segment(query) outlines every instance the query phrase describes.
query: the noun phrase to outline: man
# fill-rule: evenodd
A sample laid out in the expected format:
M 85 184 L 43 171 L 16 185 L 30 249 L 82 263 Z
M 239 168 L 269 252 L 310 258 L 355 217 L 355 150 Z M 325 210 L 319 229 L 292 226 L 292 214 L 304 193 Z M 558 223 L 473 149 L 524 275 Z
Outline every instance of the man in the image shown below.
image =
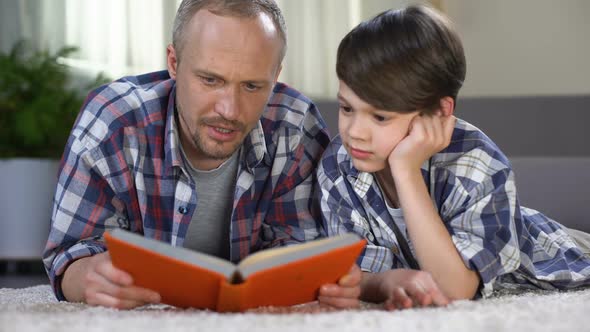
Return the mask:
M 119 227 L 176 245 L 204 252 L 236 262 L 254 251 L 275 246 L 303 242 L 321 236 L 319 218 L 311 198 L 313 171 L 329 140 L 323 120 L 315 107 L 306 97 L 277 81 L 286 49 L 285 27 L 280 11 L 272 0 L 239 1 L 205 0 L 185 0 L 179 7 L 174 25 L 173 42 L 167 49 L 167 71 L 124 78 L 91 92 L 74 127 L 63 156 L 55 198 L 51 230 L 44 255 L 44 262 L 58 299 L 121 308 L 131 308 L 161 300 L 154 291 L 134 286 L 131 276 L 113 266 L 102 238 L 104 231 Z M 356 267 L 340 281 L 340 286 L 328 285 L 322 288 L 320 302 L 345 307 L 358 306 L 360 270 Z

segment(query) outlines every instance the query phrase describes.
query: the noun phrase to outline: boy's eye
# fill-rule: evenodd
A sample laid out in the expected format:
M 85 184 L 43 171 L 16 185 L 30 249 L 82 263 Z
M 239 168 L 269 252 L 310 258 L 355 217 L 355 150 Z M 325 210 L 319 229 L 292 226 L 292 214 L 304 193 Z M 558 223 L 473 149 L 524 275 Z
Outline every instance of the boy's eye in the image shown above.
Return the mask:
M 342 105 L 340 105 L 339 108 L 342 112 L 347 113 L 353 112 L 352 111 L 351 107 L 346 106 Z
M 375 120 L 379 121 L 377 122 L 382 122 L 386 120 L 387 119 L 383 116 L 378 115 L 374 115 Z

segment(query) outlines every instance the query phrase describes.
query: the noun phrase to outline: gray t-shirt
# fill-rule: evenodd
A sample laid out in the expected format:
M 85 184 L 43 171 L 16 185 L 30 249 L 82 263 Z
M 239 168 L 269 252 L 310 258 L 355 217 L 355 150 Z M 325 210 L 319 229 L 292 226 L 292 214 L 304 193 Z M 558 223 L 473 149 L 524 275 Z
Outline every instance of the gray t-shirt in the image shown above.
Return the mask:
M 237 172 L 239 150 L 233 154 L 230 158 L 217 168 L 212 170 L 206 171 L 195 169 L 188 160 L 181 145 L 181 151 L 184 157 L 186 167 L 195 182 L 197 199 L 196 210 L 193 214 L 183 246 L 187 248 L 230 260 L 230 232 Z

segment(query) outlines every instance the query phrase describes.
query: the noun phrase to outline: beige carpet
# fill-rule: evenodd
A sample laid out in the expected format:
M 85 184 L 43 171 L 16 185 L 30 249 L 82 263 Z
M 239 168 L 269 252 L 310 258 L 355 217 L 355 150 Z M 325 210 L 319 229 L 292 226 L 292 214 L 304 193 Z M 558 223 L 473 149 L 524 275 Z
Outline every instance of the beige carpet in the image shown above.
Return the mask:
M 267 331 L 277 332 L 300 331 L 371 331 L 401 331 L 405 332 L 424 331 L 450 331 L 454 332 L 501 331 L 535 332 L 542 331 L 590 331 L 590 289 L 563 293 L 526 293 L 518 295 L 502 295 L 491 299 L 479 301 L 458 301 L 444 308 L 415 309 L 392 312 L 382 311 L 379 306 L 364 304 L 361 310 L 355 311 L 321 312 L 309 313 L 317 308 L 313 303 L 288 309 L 271 308 L 239 314 L 220 314 L 206 311 L 184 310 L 162 305 L 145 307 L 129 311 L 123 311 L 89 306 L 77 303 L 57 302 L 48 286 L 36 286 L 22 289 L 0 288 L 0 331 L 107 331 L 111 332 L 118 331 Z

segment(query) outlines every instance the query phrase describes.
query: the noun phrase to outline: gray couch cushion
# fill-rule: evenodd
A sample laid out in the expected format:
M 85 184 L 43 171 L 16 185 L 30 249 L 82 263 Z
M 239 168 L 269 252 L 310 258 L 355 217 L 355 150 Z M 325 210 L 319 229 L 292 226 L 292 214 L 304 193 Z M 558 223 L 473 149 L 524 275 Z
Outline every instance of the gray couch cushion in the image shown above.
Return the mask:
M 590 232 L 590 131 L 586 128 L 590 122 L 590 113 L 587 108 L 590 103 L 590 95 L 576 96 L 489 97 L 481 98 L 459 98 L 456 115 L 482 129 L 502 150 L 511 160 L 515 171 L 517 191 L 522 205 L 542 212 L 559 222 L 569 227 Z M 316 104 L 327 122 L 332 136 L 337 133 L 338 106 L 336 100 L 319 100 Z
M 537 210 L 568 227 L 590 232 L 590 157 L 510 157 L 515 174 L 516 186 L 521 205 Z

